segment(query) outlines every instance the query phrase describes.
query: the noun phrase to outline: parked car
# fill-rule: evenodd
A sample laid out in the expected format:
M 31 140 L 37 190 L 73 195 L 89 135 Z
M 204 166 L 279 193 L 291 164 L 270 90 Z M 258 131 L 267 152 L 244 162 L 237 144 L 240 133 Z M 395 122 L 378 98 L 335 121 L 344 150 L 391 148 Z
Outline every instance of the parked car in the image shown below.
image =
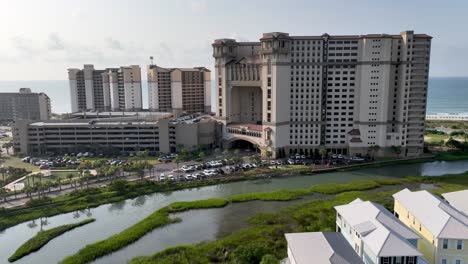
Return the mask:
M 350 160 L 355 161 L 361 162 L 366 160 L 365 159 L 360 157 L 354 156 L 350 158 Z

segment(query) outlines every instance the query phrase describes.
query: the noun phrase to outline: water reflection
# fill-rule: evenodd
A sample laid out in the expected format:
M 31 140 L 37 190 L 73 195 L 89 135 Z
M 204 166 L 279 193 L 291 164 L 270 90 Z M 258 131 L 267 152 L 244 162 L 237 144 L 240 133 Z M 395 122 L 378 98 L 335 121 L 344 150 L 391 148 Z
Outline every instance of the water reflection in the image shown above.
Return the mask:
M 143 206 L 146 202 L 147 198 L 146 195 L 143 195 L 138 197 L 132 202 L 132 206 L 136 206 L 139 207 Z
M 36 220 L 33 220 L 26 225 L 31 229 L 33 229 L 37 227 Z
M 123 230 L 136 223 L 156 210 L 176 201 L 186 201 L 220 197 L 225 198 L 235 194 L 254 192 L 264 192 L 281 189 L 296 189 L 308 187 L 318 184 L 333 183 L 344 183 L 356 180 L 379 179 L 391 177 L 403 177 L 407 175 L 430 174 L 437 175 L 462 172 L 468 170 L 468 161 L 462 162 L 439 163 L 435 162 L 423 164 L 400 165 L 384 168 L 369 169 L 350 172 L 338 172 L 316 175 L 276 178 L 253 181 L 242 181 L 148 195 L 115 203 L 103 205 L 98 207 L 55 216 L 47 218 L 47 226 L 42 223 L 43 227 L 51 228 L 80 221 L 74 217 L 81 218 L 93 216 L 97 221 L 71 231 L 54 239 L 40 250 L 16 262 L 18 264 L 56 263 L 88 244 L 107 238 Z M 149 233 L 135 243 L 121 250 L 94 262 L 114 264 L 125 263 L 135 255 L 149 255 L 156 251 L 178 244 L 190 244 L 222 237 L 246 226 L 245 220 L 259 212 L 275 211 L 296 202 L 304 202 L 304 199 L 288 203 L 282 202 L 255 202 L 230 205 L 224 208 L 188 211 L 179 215 L 183 222 L 167 226 Z M 9 243 L 1 243 L 0 258 L 0 263 L 7 263 L 7 259 L 18 247 L 36 234 L 43 219 L 38 219 L 9 228 L 1 234 L 0 239 Z M 132 206 L 125 206 L 127 203 Z
M 111 204 L 108 210 L 111 212 L 114 211 L 120 211 L 125 207 L 126 201 L 127 200 L 124 200 L 119 202 L 113 203 Z

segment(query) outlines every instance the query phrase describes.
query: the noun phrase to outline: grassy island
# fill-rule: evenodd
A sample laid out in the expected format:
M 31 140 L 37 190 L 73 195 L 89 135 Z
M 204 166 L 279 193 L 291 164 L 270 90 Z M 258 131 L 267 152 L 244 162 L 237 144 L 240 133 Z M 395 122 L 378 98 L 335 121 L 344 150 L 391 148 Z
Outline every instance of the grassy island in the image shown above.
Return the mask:
M 19 259 L 32 253 L 37 251 L 53 239 L 71 230 L 90 223 L 95 221 L 95 219 L 87 219 L 77 223 L 59 226 L 48 230 L 38 232 L 35 236 L 30 239 L 17 249 L 13 255 L 7 261 L 13 262 Z
M 329 220 L 335 215 L 332 211 L 334 205 L 342 204 L 353 198 L 359 197 L 371 200 L 376 200 L 390 208 L 391 200 L 391 194 L 408 185 L 422 183 L 434 183 L 441 187 L 437 190 L 457 190 L 468 184 L 467 173 L 462 175 L 439 177 L 416 177 L 397 179 L 391 179 L 358 181 L 342 184 L 330 184 L 316 185 L 305 189 L 289 190 L 281 190 L 269 192 L 250 193 L 244 194 L 234 195 L 226 199 L 220 198 L 213 198 L 204 200 L 180 202 L 175 202 L 156 211 L 146 218 L 123 231 L 104 240 L 88 245 L 73 255 L 68 257 L 61 262 L 63 264 L 79 264 L 88 263 L 98 258 L 116 251 L 134 242 L 139 239 L 147 233 L 157 228 L 176 222 L 181 221 L 179 218 L 171 218 L 169 214 L 195 209 L 219 208 L 234 202 L 238 203 L 256 200 L 267 201 L 285 201 L 292 200 L 316 193 L 329 195 L 330 197 L 315 201 L 314 205 L 320 208 L 320 215 L 312 218 L 325 218 Z M 320 230 L 325 230 L 332 229 L 332 226 L 317 224 Z M 271 231 L 261 231 L 264 232 L 272 232 L 270 227 L 263 227 Z M 158 261 L 147 263 L 165 263 Z M 135 263 L 139 263 L 141 259 L 137 259 Z M 391 189 L 391 191 L 386 190 L 384 187 Z M 275 221 L 273 218 L 267 221 Z M 345 201 L 341 197 L 346 197 Z M 189 249 L 184 246 L 184 250 Z

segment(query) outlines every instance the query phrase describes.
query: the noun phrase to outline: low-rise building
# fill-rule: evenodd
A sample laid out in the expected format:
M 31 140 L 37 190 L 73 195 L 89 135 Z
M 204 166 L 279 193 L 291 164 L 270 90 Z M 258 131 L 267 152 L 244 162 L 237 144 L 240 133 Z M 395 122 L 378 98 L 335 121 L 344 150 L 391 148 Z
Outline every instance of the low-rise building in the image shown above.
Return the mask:
M 30 88 L 21 88 L 18 93 L 0 93 L 0 120 L 6 121 L 27 120 L 47 120 L 50 118 L 51 110 L 50 100 L 48 96 L 44 93 L 32 93 Z
M 18 122 L 13 126 L 14 148 L 15 152 L 31 155 L 38 155 L 54 153 L 67 153 L 87 151 L 92 151 L 96 153 L 102 153 L 135 152 L 141 150 L 148 150 L 153 153 L 164 153 L 175 152 L 177 146 L 182 146 L 187 149 L 193 149 L 203 146 L 210 148 L 217 146 L 221 132 L 220 125 L 208 115 L 183 117 L 175 119 L 168 113 L 161 113 L 158 115 L 136 116 L 127 117 L 59 120 L 35 122 L 28 121 Z
M 466 190 L 451 192 L 442 194 L 442 195 L 449 204 L 458 210 L 466 215 L 468 215 L 468 189 Z
M 390 212 L 380 205 L 372 202 L 357 199 L 348 204 L 335 207 L 337 214 L 336 218 L 337 232 L 340 232 L 366 264 L 419 264 L 426 263 L 421 254 L 417 249 L 417 244 L 420 237 L 414 232 L 403 224 Z
M 363 264 L 363 262 L 346 240 L 341 233 L 331 232 L 308 232 L 306 233 L 289 233 L 285 235 L 288 245 L 288 258 L 281 262 L 285 264 L 308 264 L 312 263 L 325 264 Z
M 396 217 L 407 226 L 419 234 L 422 238 L 418 244 L 418 249 L 423 253 L 425 258 L 432 264 L 464 264 L 468 263 L 468 217 L 434 195 L 424 190 L 412 192 L 407 188 L 393 195 L 394 199 L 394 212 Z

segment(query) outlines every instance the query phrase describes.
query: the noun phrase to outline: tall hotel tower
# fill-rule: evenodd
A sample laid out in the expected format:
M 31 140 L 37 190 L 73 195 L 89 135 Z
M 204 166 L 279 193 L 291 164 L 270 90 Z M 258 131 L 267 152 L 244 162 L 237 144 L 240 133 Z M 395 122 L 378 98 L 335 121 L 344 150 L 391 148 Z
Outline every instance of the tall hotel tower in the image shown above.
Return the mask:
M 189 68 L 164 68 L 153 65 L 149 65 L 147 69 L 148 73 L 148 92 L 149 110 L 156 111 L 180 113 L 211 112 L 211 72 L 207 69 L 203 67 Z
M 264 154 L 269 151 L 276 157 L 295 153 L 316 154 L 321 147 L 329 151 L 350 155 L 365 155 L 372 149 L 379 149 L 377 155 L 392 155 L 392 150 L 401 149 L 401 156 L 417 156 L 422 154 L 431 40 L 430 35 L 416 34 L 409 30 L 396 35 L 379 34 L 335 36 L 326 34 L 319 36 L 291 36 L 284 32 L 265 33 L 259 42 L 238 42 L 232 39 L 218 39 L 212 44 L 215 61 L 215 104 L 217 118 L 224 123 L 223 139 L 227 146 L 241 142 L 258 146 Z
M 141 71 L 139 65 L 134 65 L 126 67 L 114 68 L 110 68 L 103 70 L 95 70 L 93 65 L 84 65 L 84 69 L 68 69 L 70 91 L 71 97 L 72 112 L 85 111 L 89 110 L 94 111 L 136 111 L 142 109 Z

